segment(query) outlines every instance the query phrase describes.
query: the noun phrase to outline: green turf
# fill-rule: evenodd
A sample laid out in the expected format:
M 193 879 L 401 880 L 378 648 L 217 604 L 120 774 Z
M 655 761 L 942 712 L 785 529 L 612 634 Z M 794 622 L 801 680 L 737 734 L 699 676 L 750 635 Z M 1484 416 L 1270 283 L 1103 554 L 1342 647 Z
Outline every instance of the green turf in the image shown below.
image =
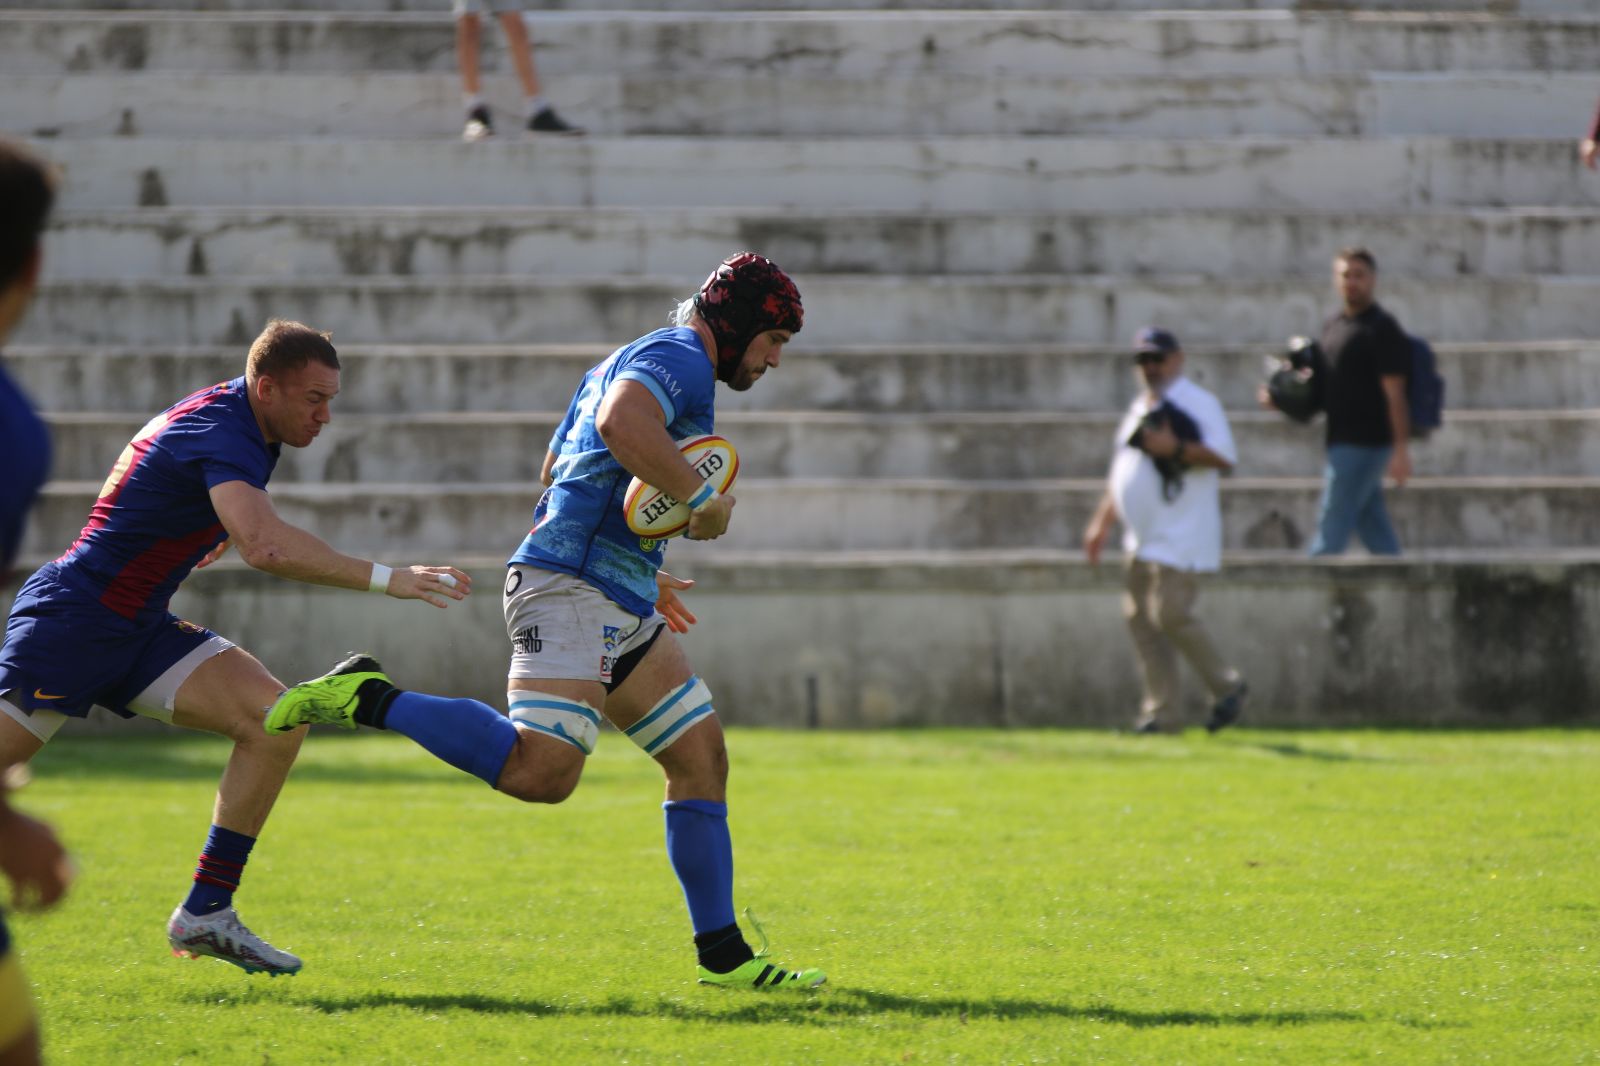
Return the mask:
M 12 918 L 27 969 L 38 987 L 51 1054 L 58 1063 L 825 1063 L 1600 1062 L 1600 736 L 1590 733 L 1427 734 L 1246 732 L 1172 739 L 1047 732 L 820 734 L 736 731 L 730 737 L 738 897 L 764 920 L 779 962 L 826 967 L 831 983 L 813 995 L 763 995 L 697 987 L 683 902 L 663 855 L 658 771 L 619 736 L 606 735 L 576 796 L 561 808 L 522 807 L 393 737 L 314 735 L 246 872 L 239 910 L 257 931 L 307 959 L 301 976 L 273 979 L 167 955 L 163 923 L 186 887 L 226 745 L 204 738 L 63 739 L 45 751 L 23 805 L 55 821 L 82 865 L 74 896 L 53 915 Z

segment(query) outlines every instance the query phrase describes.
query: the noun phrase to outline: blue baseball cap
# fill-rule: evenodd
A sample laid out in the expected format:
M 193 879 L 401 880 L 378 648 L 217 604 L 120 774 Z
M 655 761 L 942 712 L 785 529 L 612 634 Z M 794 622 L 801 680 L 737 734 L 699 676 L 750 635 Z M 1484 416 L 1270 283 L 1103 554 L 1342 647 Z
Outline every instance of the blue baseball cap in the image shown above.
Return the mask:
M 1135 354 L 1156 353 L 1167 355 L 1179 350 L 1180 346 L 1176 336 L 1169 331 L 1155 326 L 1148 326 L 1138 331 L 1134 339 Z

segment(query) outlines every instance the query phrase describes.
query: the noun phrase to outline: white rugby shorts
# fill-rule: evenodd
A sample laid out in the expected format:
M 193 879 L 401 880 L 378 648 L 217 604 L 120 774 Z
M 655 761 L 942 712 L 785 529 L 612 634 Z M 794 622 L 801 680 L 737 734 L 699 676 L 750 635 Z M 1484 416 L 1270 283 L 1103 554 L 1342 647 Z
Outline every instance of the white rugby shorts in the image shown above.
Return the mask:
M 658 612 L 642 619 L 619 606 L 600 590 L 577 577 L 522 564 L 509 566 L 503 596 L 506 627 L 513 647 L 508 674 L 510 679 L 563 679 L 596 681 L 612 687 L 616 661 L 648 643 L 666 622 Z

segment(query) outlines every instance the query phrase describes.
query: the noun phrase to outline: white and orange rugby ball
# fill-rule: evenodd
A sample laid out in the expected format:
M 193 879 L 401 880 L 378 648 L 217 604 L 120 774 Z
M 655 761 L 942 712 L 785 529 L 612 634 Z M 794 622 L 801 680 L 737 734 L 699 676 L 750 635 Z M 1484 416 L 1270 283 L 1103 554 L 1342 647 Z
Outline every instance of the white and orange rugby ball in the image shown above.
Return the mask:
M 634 477 L 629 484 L 624 499 L 625 519 L 630 530 L 643 538 L 664 539 L 684 534 L 690 524 L 691 511 L 688 505 Z M 703 435 L 680 441 L 680 449 L 684 457 L 702 478 L 720 493 L 727 493 L 734 483 L 739 467 L 737 452 L 729 441 L 718 435 Z

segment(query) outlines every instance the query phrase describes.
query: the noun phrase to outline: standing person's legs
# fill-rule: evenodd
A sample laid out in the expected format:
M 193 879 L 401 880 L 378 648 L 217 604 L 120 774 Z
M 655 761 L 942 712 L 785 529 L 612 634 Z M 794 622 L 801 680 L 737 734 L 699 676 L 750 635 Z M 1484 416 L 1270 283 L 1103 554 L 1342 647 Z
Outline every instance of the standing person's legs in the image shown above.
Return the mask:
M 1328 446 L 1317 532 L 1308 554 L 1314 556 L 1338 554 L 1344 551 L 1372 495 L 1381 491 L 1381 480 L 1388 461 L 1389 449 L 1342 444 Z
M 1134 728 L 1146 731 L 1172 727 L 1179 682 L 1176 650 L 1161 631 L 1154 596 L 1157 566 L 1131 557 L 1125 563 L 1125 591 L 1123 599 L 1123 613 L 1138 659 L 1142 688 L 1140 716 Z
M 1152 604 L 1157 623 L 1166 639 L 1179 650 L 1199 675 L 1214 700 L 1222 697 L 1237 688 L 1241 679 L 1239 672 L 1226 664 L 1194 612 L 1199 592 L 1199 579 L 1194 573 L 1157 565 L 1153 580 Z
M 480 15 L 468 8 L 465 3 L 457 2 L 456 7 L 455 32 L 456 50 L 463 95 L 468 98 L 480 96 L 481 92 L 481 81 L 479 65 L 482 32 Z
M 481 140 L 493 134 L 492 114 L 481 93 L 480 58 L 481 53 L 482 25 L 478 10 L 483 0 L 454 0 L 456 51 L 462 87 L 463 110 L 467 118 L 461 137 L 468 142 Z
M 1388 511 L 1382 482 L 1392 453 L 1392 448 L 1373 449 L 1372 462 L 1376 472 L 1372 474 L 1371 487 L 1357 518 L 1356 532 L 1362 543 L 1371 554 L 1393 556 L 1401 554 L 1401 546 Z
M 544 97 L 533 57 L 532 44 L 524 15 L 520 10 L 505 11 L 498 11 L 498 18 L 507 38 L 507 47 L 524 95 L 524 123 L 527 130 L 534 133 L 581 135 L 585 130 L 571 124 L 561 117 Z
M 497 16 L 506 36 L 508 49 L 525 98 L 532 105 L 543 95 L 532 55 L 532 44 L 524 16 L 520 11 L 501 11 Z

